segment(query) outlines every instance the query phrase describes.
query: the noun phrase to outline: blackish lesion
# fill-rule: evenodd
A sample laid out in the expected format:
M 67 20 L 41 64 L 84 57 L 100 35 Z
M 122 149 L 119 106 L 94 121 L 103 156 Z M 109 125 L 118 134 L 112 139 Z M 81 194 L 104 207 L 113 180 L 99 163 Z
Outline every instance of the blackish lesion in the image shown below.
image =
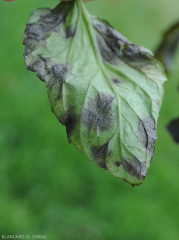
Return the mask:
M 152 64 L 152 58 L 153 54 L 145 49 L 135 44 L 130 43 L 124 36 L 113 29 L 109 24 L 104 21 L 99 20 L 98 22 L 93 22 L 93 26 L 96 31 L 96 36 L 99 48 L 103 61 L 113 65 L 117 65 L 120 64 L 119 60 L 121 60 L 125 63 L 131 67 L 136 69 L 141 72 L 143 68 L 147 65 Z M 148 53 L 150 53 L 150 57 L 149 58 Z
M 118 167 L 122 164 L 118 161 L 117 161 L 113 163 L 115 164 L 114 165 L 117 167 Z
M 52 32 L 59 32 L 61 24 L 65 24 L 67 17 L 74 4 L 74 2 L 65 3 L 61 2 L 55 9 L 51 10 L 49 9 L 50 14 L 49 12 L 44 16 L 43 14 L 36 23 L 28 23 L 26 26 L 25 32 L 23 40 L 23 44 L 25 45 L 24 59 L 28 58 L 28 55 L 38 47 L 39 42 L 41 42 L 41 44 L 46 41 L 46 39 L 50 36 Z M 66 33 L 67 37 L 71 36 L 71 37 L 75 35 L 74 27 L 72 27 L 67 29 Z M 30 66 L 27 67 L 30 68 Z
M 138 133 L 139 140 L 144 147 L 146 148 L 147 152 L 151 154 L 152 155 L 154 155 L 155 147 L 155 142 L 156 142 L 158 138 L 157 139 L 157 134 L 156 130 L 157 128 L 155 119 L 152 116 L 145 119 L 140 120 L 139 126 Z
M 107 23 L 107 22 L 99 20 L 98 23 L 93 23 L 93 26 L 96 31 L 97 40 L 99 49 L 104 62 L 109 62 L 110 64 L 117 65 L 119 64 L 119 59 L 123 59 L 123 58 L 125 54 L 123 51 L 130 46 L 130 42 L 121 34 L 117 32 L 114 28 Z
M 44 82 L 46 81 L 46 76 L 48 76 L 51 72 L 51 71 L 48 67 L 48 65 L 50 61 L 50 59 L 49 58 L 45 58 L 41 55 L 38 55 L 37 57 L 38 61 L 37 59 L 33 64 L 27 66 L 27 69 L 33 72 L 37 72 L 37 78 L 38 76 L 40 80 Z
M 108 170 L 107 166 L 106 165 L 106 159 L 108 151 L 108 146 L 109 142 L 99 147 L 93 146 L 91 149 L 92 154 L 96 164 L 100 167 L 104 169 L 104 170 Z
M 70 139 L 71 135 L 72 136 L 76 129 L 78 121 L 79 121 L 80 117 L 77 113 L 76 108 L 75 106 L 68 111 L 66 113 L 64 116 L 64 119 L 62 125 L 63 123 L 66 127 L 66 130 L 68 139 Z
M 76 25 L 73 24 L 73 25 L 67 27 L 66 30 L 66 38 L 71 38 L 75 36 L 77 28 Z
M 113 101 L 115 98 L 115 97 L 108 95 L 110 94 L 100 92 L 99 94 L 86 105 L 84 107 L 82 111 L 82 123 L 86 126 L 89 131 L 92 129 L 96 130 L 98 128 L 102 132 L 108 131 L 109 129 L 112 125 L 114 120 L 112 111 L 112 107 Z
M 117 78 L 113 78 L 112 81 L 115 85 L 119 86 L 122 82 L 118 79 Z
M 65 79 L 66 77 L 70 72 L 67 65 L 63 64 L 59 64 L 55 65 L 51 67 L 52 71 L 54 71 L 54 73 L 56 80 L 61 81 L 61 79 Z
M 70 73 L 68 69 L 68 66 L 64 64 L 58 64 L 56 65 L 51 68 L 53 73 L 54 73 L 54 78 L 56 81 L 57 82 L 58 80 L 59 85 L 59 89 L 58 94 L 56 98 L 56 100 L 61 100 L 62 98 L 62 93 L 63 85 L 65 82 L 66 78 Z
M 132 157 L 134 158 L 130 160 L 128 159 L 123 159 L 122 164 L 126 172 L 127 172 L 132 176 L 136 177 L 137 179 L 141 180 L 145 179 L 146 175 L 147 177 L 147 172 L 148 170 L 146 166 L 146 162 L 142 163 L 135 157 Z

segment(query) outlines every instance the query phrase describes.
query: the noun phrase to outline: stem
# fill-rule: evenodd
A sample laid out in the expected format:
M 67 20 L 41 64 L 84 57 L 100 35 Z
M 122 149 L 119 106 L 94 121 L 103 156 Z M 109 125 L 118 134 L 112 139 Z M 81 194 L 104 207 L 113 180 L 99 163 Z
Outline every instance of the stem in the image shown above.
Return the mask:
M 95 51 L 94 50 L 96 58 L 99 65 L 100 67 L 102 62 L 102 61 L 98 46 L 97 42 L 96 41 L 96 37 L 95 37 L 93 28 L 91 22 L 91 18 L 89 13 L 84 4 L 82 0 L 76 0 L 82 12 L 83 17 L 85 21 L 89 35 L 91 39 L 92 44 Z

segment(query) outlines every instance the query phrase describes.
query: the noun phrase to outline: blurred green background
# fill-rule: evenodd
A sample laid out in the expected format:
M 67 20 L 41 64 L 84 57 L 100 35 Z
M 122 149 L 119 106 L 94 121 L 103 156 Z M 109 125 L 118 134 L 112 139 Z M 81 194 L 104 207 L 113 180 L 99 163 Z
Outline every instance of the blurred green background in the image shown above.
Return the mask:
M 10 3 L 1 0 L 0 5 L 0 235 L 19 234 L 29 234 L 46 235 L 48 240 L 149 240 L 179 240 L 179 145 L 175 144 L 166 130 L 166 126 L 171 120 L 179 115 L 179 94 L 177 89 L 179 76 L 179 61 L 177 60 L 176 69 L 170 76 L 168 81 L 165 85 L 165 96 L 158 124 L 158 140 L 156 144 L 156 153 L 146 179 L 142 185 L 134 188 L 91 163 L 67 141 L 65 127 L 60 125 L 52 113 L 48 101 L 45 86 L 33 73 L 26 70 L 23 58 L 24 47 L 22 41 L 24 31 L 30 12 L 37 8 L 49 7 L 53 8 L 58 2 L 54 0 L 21 0 Z M 140 0 L 101 0 L 85 4 L 91 13 L 106 19 L 119 31 L 131 41 L 154 50 L 162 39 L 163 32 L 172 24 L 179 19 L 179 0 L 152 0 L 148 1 Z

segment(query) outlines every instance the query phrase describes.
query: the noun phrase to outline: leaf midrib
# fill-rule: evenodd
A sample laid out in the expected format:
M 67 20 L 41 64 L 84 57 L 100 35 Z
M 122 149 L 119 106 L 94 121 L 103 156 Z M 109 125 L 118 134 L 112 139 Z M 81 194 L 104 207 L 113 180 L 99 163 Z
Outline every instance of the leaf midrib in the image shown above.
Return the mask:
M 94 51 L 97 61 L 98 64 L 107 80 L 117 99 L 118 111 L 118 121 L 119 127 L 118 131 L 120 140 L 121 156 L 121 161 L 123 157 L 122 150 L 122 146 L 123 142 L 122 141 L 121 130 L 120 125 L 121 127 L 121 114 L 119 108 L 120 104 L 118 94 L 109 77 L 105 69 L 105 67 L 101 57 L 96 39 L 94 35 L 93 28 L 91 23 L 91 19 L 89 18 L 89 14 L 84 5 L 82 1 L 83 0 L 77 0 L 77 2 L 79 5 L 82 11 L 83 16 L 85 20 L 88 32 L 90 36 Z

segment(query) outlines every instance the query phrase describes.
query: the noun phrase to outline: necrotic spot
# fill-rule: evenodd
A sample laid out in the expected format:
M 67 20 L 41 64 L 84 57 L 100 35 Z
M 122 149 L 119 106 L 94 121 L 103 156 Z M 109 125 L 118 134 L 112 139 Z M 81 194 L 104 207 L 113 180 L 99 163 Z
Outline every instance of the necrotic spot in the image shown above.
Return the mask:
M 146 165 L 145 163 L 141 163 L 138 159 L 134 157 L 132 160 L 125 159 L 124 158 L 122 163 L 125 170 L 126 171 L 131 175 L 135 177 L 140 180 L 145 178 L 147 174 L 147 170 Z
M 24 44 L 26 45 L 26 41 L 30 41 L 30 43 L 33 43 L 29 40 L 32 40 L 39 41 L 44 39 L 44 33 L 42 27 L 37 24 L 27 24 L 25 32 L 24 40 Z
M 112 79 L 112 82 L 116 85 L 120 85 L 121 81 L 120 82 L 117 78 L 113 78 L 115 79 Z
M 68 72 L 68 69 L 66 65 L 62 64 L 58 64 L 52 67 L 54 70 L 55 76 L 57 80 L 61 80 L 63 78 L 64 79 Z
M 118 167 L 122 164 L 121 163 L 117 161 L 113 164 Z
M 104 145 L 99 147 L 93 146 L 91 149 L 94 160 L 95 158 L 95 163 L 100 167 L 106 170 L 108 170 L 107 166 L 106 165 L 105 160 L 107 155 L 108 147 L 108 143 L 104 144 Z
M 76 108 L 74 107 L 72 108 L 67 112 L 66 113 L 64 117 L 64 120 L 62 124 L 64 124 L 66 127 L 67 135 L 68 139 L 72 136 L 76 128 L 76 126 L 80 117 L 78 116 L 76 112 Z
M 69 72 L 67 66 L 63 64 L 58 64 L 52 67 L 52 72 L 54 73 L 54 77 L 55 81 L 58 81 L 59 86 L 58 95 L 56 99 L 57 100 L 61 100 L 62 96 L 62 88 L 66 78 L 67 74 L 69 74 Z
M 154 153 L 155 147 L 155 142 L 157 141 L 156 128 L 156 124 L 155 120 L 152 116 L 150 117 L 149 117 L 140 121 L 139 128 L 139 139 L 143 146 L 152 154 Z
M 61 24 L 59 23 L 63 23 L 65 22 L 67 17 L 70 10 L 73 6 L 74 5 L 73 1 L 72 3 L 63 3 L 63 2 L 59 4 L 56 8 L 51 11 L 51 13 L 41 17 L 40 22 L 42 22 L 46 23 L 47 26 L 49 26 L 49 30 L 56 26 L 57 25 Z
M 115 66 L 118 62 L 118 57 L 115 51 L 110 44 L 110 43 L 107 42 L 104 37 L 103 37 L 99 34 L 97 34 L 97 40 L 100 52 L 104 62 L 110 62 L 111 64 L 115 64 Z
M 73 134 L 73 133 L 75 130 L 76 125 L 78 121 L 77 118 L 77 116 L 72 114 L 67 114 L 65 121 L 66 128 L 68 140 Z
M 90 101 L 88 105 L 85 105 L 82 111 L 82 122 L 88 129 L 89 130 L 93 129 L 96 130 L 97 128 L 98 127 L 100 131 L 104 132 L 108 130 L 111 126 L 113 122 L 112 109 L 112 103 L 114 99 L 114 97 L 112 97 L 109 95 L 105 93 L 99 93 L 97 97 Z
M 128 40 L 125 38 L 119 33 L 113 29 L 110 25 L 103 21 L 99 21 L 96 23 L 95 21 L 93 24 L 96 30 L 98 44 L 103 61 L 106 61 L 111 63 L 112 64 L 118 64 L 118 57 L 119 59 L 122 55 L 121 47 L 128 43 Z
M 46 65 L 44 61 L 42 60 L 37 60 L 33 65 L 33 69 L 36 73 L 37 71 L 37 78 L 38 76 L 40 80 L 44 82 L 45 82 L 45 77 L 47 74 Z
M 77 26 L 73 25 L 66 28 L 66 38 L 74 37 L 76 32 L 76 27 Z
M 126 46 L 123 50 L 124 58 L 128 59 L 132 61 L 136 61 L 136 59 L 140 57 L 140 51 L 138 46 L 134 44 L 126 44 Z
M 62 3 L 58 5 L 55 9 L 51 11 L 49 10 L 47 15 L 42 15 L 38 21 L 32 24 L 27 24 L 23 41 L 23 43 L 26 47 L 25 49 L 25 53 L 24 57 L 26 58 L 26 57 L 33 51 L 31 50 L 36 48 L 39 41 L 43 41 L 45 40 L 50 36 L 52 32 L 56 32 L 59 31 L 60 25 L 61 24 L 65 22 L 69 12 L 73 6 L 75 4 L 72 2 L 70 3 Z

